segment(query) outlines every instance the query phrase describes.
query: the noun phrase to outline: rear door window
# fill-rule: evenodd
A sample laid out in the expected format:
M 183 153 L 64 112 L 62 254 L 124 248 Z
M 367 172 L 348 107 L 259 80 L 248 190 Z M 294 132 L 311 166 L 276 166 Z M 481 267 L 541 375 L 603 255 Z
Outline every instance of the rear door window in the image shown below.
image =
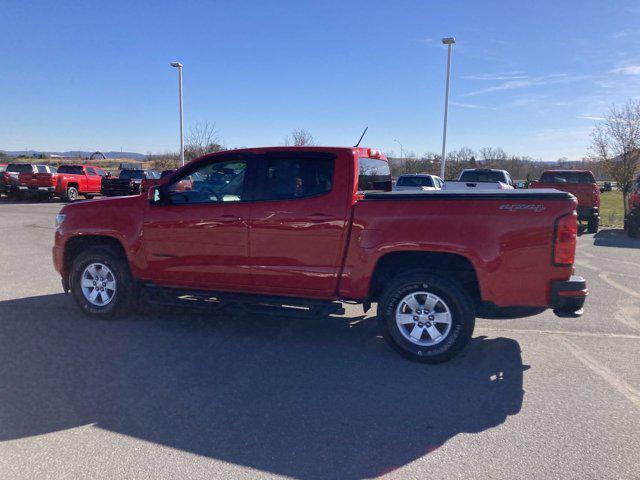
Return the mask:
M 37 173 L 49 173 L 47 169 L 47 166 L 43 165 L 38 165 L 37 168 Z
M 334 157 L 300 154 L 298 155 L 268 155 L 264 164 L 263 181 L 258 190 L 256 200 L 278 200 L 299 199 L 313 197 L 327 193 L 332 190 L 334 166 Z
M 92 176 L 96 176 L 97 174 L 94 168 L 90 167 L 89 166 L 86 170 L 88 175 Z
M 359 157 L 359 164 L 358 189 L 360 192 L 371 191 L 390 191 L 392 188 L 392 178 L 388 162 L 383 160 L 364 157 Z

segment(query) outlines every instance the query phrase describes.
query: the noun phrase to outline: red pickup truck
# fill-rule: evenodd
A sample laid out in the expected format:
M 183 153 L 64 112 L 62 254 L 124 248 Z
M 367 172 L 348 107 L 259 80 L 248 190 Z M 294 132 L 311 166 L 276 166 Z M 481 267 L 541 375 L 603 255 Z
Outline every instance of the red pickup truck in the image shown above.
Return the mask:
M 55 194 L 66 201 L 71 202 L 75 201 L 81 195 L 88 199 L 100 194 L 101 184 L 102 178 L 106 176 L 105 171 L 98 167 L 87 165 L 63 165 L 58 168 L 58 176 L 55 185 Z
M 640 173 L 636 179 L 634 187 L 628 198 L 627 210 L 627 214 L 624 221 L 624 227 L 630 237 L 637 238 L 640 234 Z
M 92 317 L 107 318 L 125 313 L 139 297 L 161 302 L 179 301 L 260 314 L 289 311 L 322 315 L 343 311 L 341 301 L 361 302 L 366 312 L 375 301 L 384 336 L 395 349 L 412 360 L 430 363 L 445 361 L 460 352 L 472 335 L 476 316 L 506 318 L 532 315 L 552 307 L 558 316 L 580 316 L 587 292 L 586 282 L 573 274 L 577 229 L 575 197 L 556 190 L 529 190 L 392 192 L 389 164 L 379 151 L 362 148 L 314 147 L 270 147 L 219 152 L 197 159 L 162 180 L 145 195 L 105 199 L 65 206 L 57 217 L 53 258 L 65 291 L 70 291 L 81 310 Z
M 578 216 L 578 220 L 587 222 L 587 232 L 592 233 L 597 233 L 599 227 L 600 191 L 592 172 L 584 170 L 547 170 L 542 173 L 539 181 L 530 183 L 529 188 L 551 188 L 568 192 L 572 194 L 577 198 L 578 202 L 577 212 Z
M 55 184 L 57 177 L 57 171 L 56 167 L 47 165 L 31 165 L 31 171 L 23 171 L 18 174 L 18 191 L 21 195 L 27 193 L 33 193 L 40 196 L 49 197 L 53 196 L 55 188 Z

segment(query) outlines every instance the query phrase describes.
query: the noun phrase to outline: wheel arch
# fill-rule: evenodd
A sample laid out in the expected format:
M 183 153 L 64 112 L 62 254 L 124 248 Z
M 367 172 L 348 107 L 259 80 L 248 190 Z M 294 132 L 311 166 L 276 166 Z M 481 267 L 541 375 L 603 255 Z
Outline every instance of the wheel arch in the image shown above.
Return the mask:
M 466 257 L 460 254 L 426 251 L 401 251 L 397 252 L 391 252 L 379 258 L 374 268 L 370 283 L 368 296 L 369 302 L 378 301 L 386 285 L 397 275 L 416 269 L 427 269 L 456 281 L 470 296 L 476 305 L 480 303 L 482 299 L 477 273 L 473 263 Z
M 120 240 L 112 236 L 104 235 L 78 235 L 70 239 L 65 243 L 63 253 L 63 268 L 68 278 L 73 262 L 77 257 L 81 253 L 90 247 L 99 246 L 109 247 L 122 256 L 123 259 L 127 260 L 126 252 Z

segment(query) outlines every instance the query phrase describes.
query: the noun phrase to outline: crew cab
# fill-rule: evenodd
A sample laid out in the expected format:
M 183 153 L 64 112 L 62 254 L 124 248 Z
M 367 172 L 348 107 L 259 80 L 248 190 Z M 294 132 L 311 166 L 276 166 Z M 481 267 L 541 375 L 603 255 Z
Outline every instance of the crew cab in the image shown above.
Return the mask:
M 20 172 L 18 175 L 18 192 L 22 195 L 29 193 L 35 194 L 41 197 L 49 197 L 53 196 L 55 186 L 55 182 L 57 178 L 57 171 L 56 167 L 48 165 L 32 165 L 32 171 L 26 172 Z
M 404 174 L 399 176 L 392 190 L 403 191 L 412 190 L 423 191 L 441 189 L 444 183 L 444 181 L 438 176 L 427 174 Z
M 116 196 L 120 196 L 137 195 L 144 191 L 144 187 L 142 185 L 145 180 L 159 180 L 160 176 L 158 172 L 152 170 L 136 169 L 124 169 L 120 171 L 118 178 L 111 178 L 107 177 L 102 179 L 101 191 L 102 195 L 109 197 Z M 148 182 L 145 186 L 151 186 Z
M 624 222 L 624 228 L 629 236 L 635 238 L 640 237 L 640 173 L 636 178 L 634 186 L 627 200 L 627 213 Z
M 103 169 L 95 166 L 87 165 L 61 165 L 58 169 L 58 173 L 57 178 L 51 178 L 50 182 L 55 185 L 55 195 L 69 202 L 75 202 L 81 195 L 88 199 L 92 198 L 100 193 L 101 179 L 107 175 Z
M 551 188 L 571 193 L 577 198 L 578 204 L 577 209 L 578 221 L 587 221 L 587 232 L 594 233 L 598 232 L 600 217 L 599 213 L 600 207 L 600 191 L 594 176 L 591 171 L 583 170 L 546 170 L 542 174 L 539 180 L 531 183 L 529 188 L 533 189 L 542 188 Z
M 552 307 L 558 316 L 581 316 L 587 290 L 585 280 L 573 275 L 577 228 L 575 197 L 556 190 L 521 190 L 451 193 L 441 190 L 414 192 L 391 191 L 391 174 L 385 155 L 374 149 L 339 147 L 267 147 L 218 152 L 196 159 L 162 180 L 145 195 L 103 199 L 67 205 L 57 215 L 53 259 L 65 291 L 70 291 L 80 309 L 90 317 L 109 318 L 124 314 L 141 298 L 160 303 L 175 302 L 254 313 L 253 321 L 267 313 L 323 315 L 343 312 L 341 301 L 361 303 L 366 312 L 375 302 L 383 335 L 394 349 L 412 360 L 428 363 L 444 362 L 461 351 L 472 336 L 476 316 L 504 318 L 528 316 Z

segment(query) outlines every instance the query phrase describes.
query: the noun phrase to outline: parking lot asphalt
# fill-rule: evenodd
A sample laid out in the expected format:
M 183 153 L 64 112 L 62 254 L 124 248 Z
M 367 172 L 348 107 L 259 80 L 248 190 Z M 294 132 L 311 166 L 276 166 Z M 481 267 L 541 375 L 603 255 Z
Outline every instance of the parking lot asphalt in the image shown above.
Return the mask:
M 462 356 L 438 367 L 411 363 L 396 355 L 379 337 L 372 312 L 365 316 L 359 307 L 348 305 L 345 316 L 311 320 L 254 316 L 235 318 L 178 310 L 155 310 L 109 322 L 92 320 L 79 313 L 70 297 L 63 294 L 51 261 L 54 219 L 61 203 L 0 203 L 0 479 L 74 478 L 289 478 L 328 479 L 387 478 L 640 479 L 640 240 L 630 240 L 620 231 L 606 230 L 579 238 L 576 271 L 588 280 L 590 293 L 582 319 L 559 319 L 550 312 L 517 320 L 478 320 L 474 338 Z

